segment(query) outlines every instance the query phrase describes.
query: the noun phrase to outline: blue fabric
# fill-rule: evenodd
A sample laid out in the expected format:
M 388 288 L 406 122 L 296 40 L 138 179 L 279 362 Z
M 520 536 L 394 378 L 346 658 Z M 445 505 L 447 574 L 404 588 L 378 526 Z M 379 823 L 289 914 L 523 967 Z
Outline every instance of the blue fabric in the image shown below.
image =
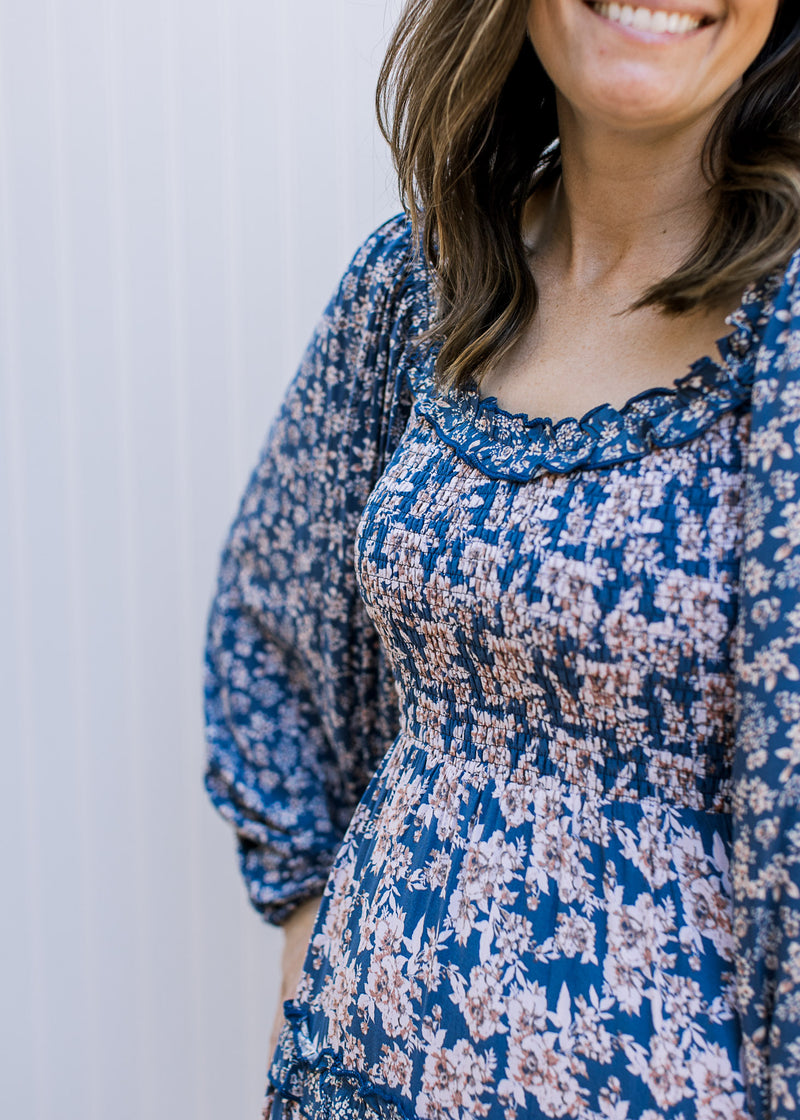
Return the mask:
M 441 398 L 432 387 L 432 352 L 414 342 L 430 316 L 431 292 L 402 217 L 381 228 L 358 252 L 312 341 L 247 492 L 226 548 L 210 623 L 206 688 L 210 750 L 207 785 L 217 806 L 236 828 L 252 901 L 274 922 L 328 882 L 302 982 L 272 1067 L 266 1110 L 270 1116 L 441 1117 L 602 1116 L 630 1120 L 791 1116 L 797 1106 L 800 1071 L 800 828 L 797 817 L 800 747 L 800 550 L 800 314 L 795 257 L 784 275 L 746 293 L 718 362 L 702 359 L 674 386 L 558 424 L 512 416 L 474 392 Z

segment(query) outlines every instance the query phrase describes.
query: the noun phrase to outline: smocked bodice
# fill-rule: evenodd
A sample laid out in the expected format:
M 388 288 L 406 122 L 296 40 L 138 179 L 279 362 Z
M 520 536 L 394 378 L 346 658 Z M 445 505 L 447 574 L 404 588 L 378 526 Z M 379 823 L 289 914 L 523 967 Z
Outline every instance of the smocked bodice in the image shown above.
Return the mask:
M 401 694 L 401 716 L 405 733 L 430 749 L 481 760 L 525 775 L 532 768 L 585 788 L 597 788 L 620 800 L 656 794 L 678 804 L 720 809 L 728 803 L 733 726 L 730 639 L 735 618 L 740 530 L 741 454 L 748 416 L 730 410 L 686 445 L 654 450 L 641 462 L 633 454 L 609 469 L 586 468 L 566 475 L 543 473 L 534 486 L 486 475 L 432 433 L 428 408 L 420 409 L 364 512 L 357 545 L 357 568 L 364 599 L 391 659 Z
M 248 766 L 226 747 L 218 770 L 235 793 L 246 866 L 282 912 L 279 894 L 260 867 L 287 869 L 310 894 L 332 847 L 328 833 L 308 821 L 335 818 L 357 743 L 373 744 L 379 763 L 335 852 L 301 981 L 272 1065 L 265 1111 L 274 1120 L 336 1116 L 346 1120 L 506 1120 L 550 1116 L 754 1120 L 777 1086 L 793 1083 L 795 848 L 798 610 L 799 253 L 785 273 L 747 291 L 717 362 L 705 357 L 674 385 L 558 423 L 510 415 L 474 390 L 448 396 L 432 390 L 433 350 L 415 341 L 428 322 L 427 282 L 406 227 L 390 222 L 357 256 L 298 380 L 256 481 L 265 497 L 242 506 L 255 543 L 239 565 L 242 600 L 274 645 L 246 663 L 268 708 L 242 724 L 236 743 Z M 236 684 L 229 711 L 250 713 L 240 688 L 254 627 L 226 629 L 225 661 Z M 255 781 L 263 735 L 274 730 L 280 772 Z M 349 591 L 354 574 L 381 647 L 357 640 L 362 612 Z M 400 729 L 392 743 L 374 716 L 399 700 Z M 355 534 L 355 573 L 345 576 Z

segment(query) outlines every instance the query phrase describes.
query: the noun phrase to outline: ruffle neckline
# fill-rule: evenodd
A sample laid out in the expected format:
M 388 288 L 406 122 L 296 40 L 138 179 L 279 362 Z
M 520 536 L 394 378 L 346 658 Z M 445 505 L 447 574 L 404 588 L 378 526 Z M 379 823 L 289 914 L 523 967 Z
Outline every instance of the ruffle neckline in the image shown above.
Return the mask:
M 696 361 L 670 388 L 652 388 L 634 396 L 618 409 L 605 403 L 588 410 L 580 419 L 569 417 L 557 421 L 507 412 L 494 397 L 481 397 L 476 387 L 441 396 L 432 391 L 435 352 L 428 354 L 415 379 L 415 410 L 462 459 L 490 477 L 527 482 L 542 472 L 565 474 L 579 468 L 607 467 L 642 458 L 653 449 L 679 446 L 705 431 L 724 414 L 736 409 L 749 400 L 756 368 L 755 355 L 763 320 L 763 289 L 751 284 L 745 293 L 740 307 L 725 321 L 733 330 L 717 342 L 720 361 L 707 356 Z

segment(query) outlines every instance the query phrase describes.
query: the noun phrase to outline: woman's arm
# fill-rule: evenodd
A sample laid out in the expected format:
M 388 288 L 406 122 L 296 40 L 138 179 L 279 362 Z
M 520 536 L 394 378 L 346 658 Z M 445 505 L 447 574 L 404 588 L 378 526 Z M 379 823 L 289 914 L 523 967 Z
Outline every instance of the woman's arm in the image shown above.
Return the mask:
M 410 234 L 405 219 L 394 219 L 379 230 L 360 248 L 314 335 L 246 491 L 224 552 L 208 629 L 205 696 L 209 751 L 206 784 L 213 803 L 236 830 L 241 864 L 252 902 L 269 921 L 282 924 L 301 902 L 322 892 L 333 857 L 365 785 L 398 729 L 394 684 L 357 591 L 352 555 L 354 534 L 364 504 L 406 422 L 411 403 L 406 373 L 407 345 L 418 329 L 422 305 L 419 273 L 411 269 Z
M 800 289 L 795 258 L 776 299 L 760 348 L 759 374 L 754 385 L 745 506 L 745 533 L 741 575 L 740 618 L 736 657 L 737 691 L 737 747 L 734 765 L 733 881 L 737 1000 L 743 1031 L 743 1056 L 751 1110 L 756 1120 L 787 1120 L 800 1114 Z
M 301 975 L 306 954 L 320 904 L 320 897 L 315 897 L 300 904 L 291 914 L 284 925 L 284 942 L 281 963 L 281 985 L 279 1002 L 273 1022 L 268 1053 L 274 1053 L 282 1026 L 285 1021 L 283 1013 L 283 1003 L 294 998 L 298 982 Z

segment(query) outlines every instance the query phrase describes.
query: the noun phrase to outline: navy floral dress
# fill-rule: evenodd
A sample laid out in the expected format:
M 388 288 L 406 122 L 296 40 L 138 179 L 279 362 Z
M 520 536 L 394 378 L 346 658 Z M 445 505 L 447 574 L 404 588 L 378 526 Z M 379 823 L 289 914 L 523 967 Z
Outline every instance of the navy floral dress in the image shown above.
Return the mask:
M 800 1102 L 800 287 L 797 256 L 784 273 L 747 292 L 716 360 L 703 358 L 676 384 L 557 423 L 510 415 L 474 391 L 442 396 L 432 386 L 433 353 L 415 340 L 430 318 L 431 290 L 403 217 L 386 224 L 360 249 L 315 334 L 244 497 L 224 554 L 207 647 L 208 789 L 217 808 L 234 826 L 251 899 L 269 921 L 281 922 L 301 900 L 325 890 L 303 975 L 270 1069 L 265 1117 L 455 1120 L 573 1117 L 579 1120 L 770 1120 L 797 1115 Z

